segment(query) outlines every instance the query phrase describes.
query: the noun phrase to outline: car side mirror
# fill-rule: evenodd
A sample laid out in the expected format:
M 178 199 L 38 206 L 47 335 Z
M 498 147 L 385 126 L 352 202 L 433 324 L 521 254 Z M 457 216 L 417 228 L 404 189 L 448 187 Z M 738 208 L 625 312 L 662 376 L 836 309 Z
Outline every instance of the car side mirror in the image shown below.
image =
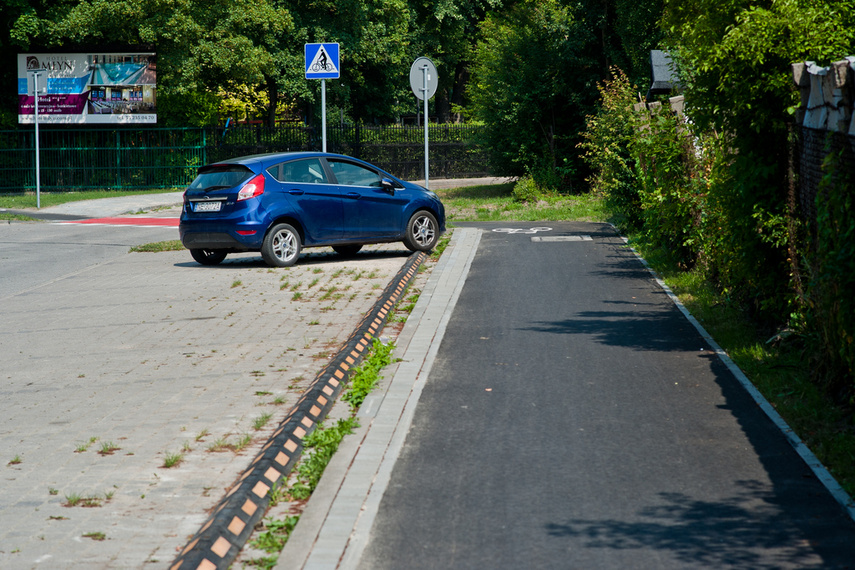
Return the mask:
M 385 178 L 381 179 L 381 188 L 385 191 L 392 195 L 396 194 L 395 193 L 395 186 L 391 179 Z

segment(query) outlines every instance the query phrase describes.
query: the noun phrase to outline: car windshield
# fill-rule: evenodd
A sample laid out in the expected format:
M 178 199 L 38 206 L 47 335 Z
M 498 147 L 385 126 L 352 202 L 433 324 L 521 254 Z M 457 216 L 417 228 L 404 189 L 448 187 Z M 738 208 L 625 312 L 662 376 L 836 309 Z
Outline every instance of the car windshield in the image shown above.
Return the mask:
M 219 188 L 231 188 L 237 186 L 251 176 L 252 172 L 246 167 L 239 165 L 213 165 L 215 166 L 201 168 L 198 175 L 188 187 L 193 190 L 209 190 Z

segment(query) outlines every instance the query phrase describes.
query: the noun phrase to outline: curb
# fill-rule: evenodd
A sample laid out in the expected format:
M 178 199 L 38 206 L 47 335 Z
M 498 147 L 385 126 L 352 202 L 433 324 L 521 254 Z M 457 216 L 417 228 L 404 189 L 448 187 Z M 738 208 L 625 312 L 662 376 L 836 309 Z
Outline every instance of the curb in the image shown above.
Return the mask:
M 351 368 L 358 365 L 371 341 L 383 328 L 389 313 L 401 298 L 411 280 L 427 256 L 423 251 L 410 256 L 336 356 L 316 377 L 314 381 L 225 496 L 217 503 L 208 519 L 169 566 L 170 570 L 185 569 L 227 569 L 235 559 L 252 533 L 255 526 L 263 518 L 269 503 L 268 491 L 285 479 L 299 459 L 303 448 L 302 440 L 326 417 L 348 380 Z

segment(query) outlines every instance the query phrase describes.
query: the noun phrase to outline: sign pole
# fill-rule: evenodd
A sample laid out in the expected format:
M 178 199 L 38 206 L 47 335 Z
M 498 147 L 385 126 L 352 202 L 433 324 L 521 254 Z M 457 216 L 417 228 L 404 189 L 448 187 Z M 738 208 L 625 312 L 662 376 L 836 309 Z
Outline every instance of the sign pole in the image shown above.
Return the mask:
M 424 126 L 425 130 L 424 137 L 425 152 L 424 167 L 424 187 L 429 190 L 429 130 L 428 101 L 436 92 L 438 85 L 437 71 L 432 61 L 425 57 L 420 57 L 415 60 L 410 69 L 410 84 L 412 91 L 417 98 L 424 101 Z
M 326 153 L 327 151 L 326 121 L 326 100 L 325 79 L 321 79 L 321 88 L 322 110 L 322 152 Z
M 33 71 L 34 85 L 34 105 L 35 141 L 35 171 L 36 187 L 37 209 L 40 209 L 40 154 L 39 131 L 39 95 L 38 78 L 41 70 L 37 71 Z
M 424 160 L 425 180 L 425 188 L 429 190 L 429 138 L 428 99 L 429 99 L 428 92 L 428 72 L 429 66 L 425 63 L 422 67 L 423 76 L 424 110 L 424 136 L 425 156 Z

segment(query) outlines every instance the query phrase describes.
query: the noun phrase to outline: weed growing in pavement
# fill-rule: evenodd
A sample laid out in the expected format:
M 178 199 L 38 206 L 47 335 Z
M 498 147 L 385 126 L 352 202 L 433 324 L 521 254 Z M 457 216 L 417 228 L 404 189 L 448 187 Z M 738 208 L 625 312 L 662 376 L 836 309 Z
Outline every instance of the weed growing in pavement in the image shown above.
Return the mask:
M 270 555 L 272 556 L 265 557 L 253 558 L 246 562 L 245 565 L 261 568 L 264 570 L 272 570 L 276 565 L 278 561 L 278 555 Z
M 309 283 L 308 288 L 310 289 L 316 285 L 318 284 L 319 280 L 320 279 L 316 278 Z
M 221 452 L 226 451 L 230 449 L 229 445 L 225 438 L 219 438 L 213 442 L 207 449 L 207 451 L 212 452 Z
M 106 534 L 102 532 L 91 532 L 81 535 L 85 538 L 89 538 L 98 541 L 102 541 L 106 539 Z
M 302 297 L 302 292 L 296 291 L 298 292 L 294 292 L 292 296 L 292 301 L 297 301 L 301 299 Z
M 286 402 L 286 398 L 283 396 L 277 396 L 271 403 L 271 404 L 276 405 L 284 405 Z
M 112 455 L 116 451 L 120 450 L 121 448 L 117 446 L 111 441 L 105 441 L 107 442 L 102 442 L 100 450 L 99 449 L 98 454 L 103 455 Z
M 242 281 L 239 279 L 237 279 L 233 281 L 231 285 L 231 288 L 235 288 L 240 286 L 242 285 Z
M 270 553 L 277 553 L 281 551 L 291 533 L 294 529 L 300 517 L 295 515 L 287 517 L 283 520 L 279 520 L 271 518 L 264 519 L 264 530 L 258 534 L 257 538 L 251 542 L 251 546 Z
M 199 442 L 210 434 L 209 430 L 207 429 L 202 429 L 196 436 L 194 441 Z
M 95 443 L 99 438 L 94 436 L 86 442 L 81 443 L 76 446 L 75 451 L 77 453 L 82 453 L 87 451 L 91 445 Z
M 21 463 L 22 461 L 22 457 L 21 459 L 20 455 L 15 455 L 13 459 L 8 462 L 7 465 L 17 465 Z
M 379 378 L 380 370 L 391 362 L 391 353 L 394 348 L 394 343 L 385 345 L 377 339 L 374 339 L 368 355 L 358 367 L 352 369 L 348 387 L 342 396 L 342 400 L 348 402 L 354 412 L 361 406 L 367 396 L 374 388 Z
M 162 465 L 163 468 L 170 468 L 175 467 L 179 465 L 183 462 L 184 458 L 183 453 L 177 452 L 174 453 L 168 452 L 165 455 L 163 464 Z
M 66 502 L 62 503 L 62 506 L 67 507 L 81 507 L 88 508 L 101 507 L 105 499 L 97 496 L 83 496 L 77 493 L 72 493 L 65 496 Z M 112 499 L 112 492 L 106 497 L 106 501 Z
M 306 453 L 294 470 L 294 481 L 290 487 L 289 494 L 294 500 L 303 500 L 308 498 L 316 487 L 325 468 L 345 435 L 352 433 L 353 429 L 359 425 L 355 417 L 344 419 L 339 419 L 335 425 L 327 428 L 322 424 L 304 439 L 304 449 Z
M 59 491 L 58 489 L 54 488 L 49 488 L 49 493 L 51 496 L 55 496 L 58 495 Z
M 265 413 L 257 417 L 253 422 L 253 429 L 258 431 L 264 428 L 269 422 L 272 417 L 272 413 Z
M 252 441 L 252 436 L 249 434 L 244 434 L 238 441 L 235 446 L 234 450 L 236 453 L 242 450 L 249 445 Z
M 437 260 L 439 259 L 447 247 L 453 234 L 453 230 L 452 230 L 445 233 L 440 239 L 437 244 L 434 248 L 430 255 L 431 259 Z

